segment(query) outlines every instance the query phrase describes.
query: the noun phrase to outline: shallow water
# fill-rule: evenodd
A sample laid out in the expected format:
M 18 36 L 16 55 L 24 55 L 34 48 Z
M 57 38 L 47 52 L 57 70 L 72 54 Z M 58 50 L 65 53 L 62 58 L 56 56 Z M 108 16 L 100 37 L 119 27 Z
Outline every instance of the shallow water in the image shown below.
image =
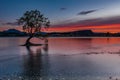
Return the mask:
M 41 43 L 45 45 L 39 46 L 33 46 L 31 47 L 19 46 L 25 43 L 26 38 L 0 38 L 0 76 L 1 78 L 6 77 L 15 77 L 22 78 L 20 77 L 30 78 L 34 77 L 37 80 L 38 76 L 40 78 L 51 78 L 64 79 L 62 80 L 69 78 L 74 80 L 75 79 L 81 78 L 81 80 L 85 80 L 89 79 L 94 80 L 92 79 L 98 80 L 103 78 L 106 79 L 112 78 L 116 78 L 120 79 L 120 38 L 48 38 L 48 44 L 46 44 L 44 40 L 42 40 L 35 38 L 30 41 L 32 41 L 36 43 Z

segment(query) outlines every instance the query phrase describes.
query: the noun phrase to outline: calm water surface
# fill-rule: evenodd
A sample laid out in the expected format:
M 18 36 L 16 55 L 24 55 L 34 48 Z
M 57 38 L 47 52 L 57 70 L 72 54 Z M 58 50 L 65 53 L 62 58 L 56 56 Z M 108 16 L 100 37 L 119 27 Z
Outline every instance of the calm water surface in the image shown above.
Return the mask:
M 110 76 L 120 78 L 120 38 L 48 38 L 48 45 L 47 43 L 46 45 L 44 40 L 37 39 L 35 38 L 31 40 L 35 43 L 41 43 L 45 45 L 39 46 L 33 46 L 31 47 L 19 46 L 25 43 L 26 38 L 0 38 L 0 77 L 11 76 L 31 77 L 35 77 L 60 78 L 90 78 L 88 79 L 97 78 L 95 79 L 102 78 L 109 78 Z

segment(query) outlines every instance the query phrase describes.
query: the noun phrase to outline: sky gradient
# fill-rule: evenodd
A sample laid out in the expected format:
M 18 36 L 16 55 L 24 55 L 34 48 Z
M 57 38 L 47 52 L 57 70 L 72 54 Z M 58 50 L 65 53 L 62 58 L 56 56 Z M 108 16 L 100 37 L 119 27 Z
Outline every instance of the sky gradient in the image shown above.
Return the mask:
M 95 32 L 108 32 L 115 33 L 120 32 L 120 0 L 0 0 L 0 31 L 3 30 L 10 28 L 15 28 L 21 30 L 20 26 L 18 24 L 17 26 L 16 19 L 17 19 L 22 16 L 24 12 L 28 10 L 32 10 L 36 9 L 42 12 L 45 16 L 49 18 L 51 22 L 51 27 L 49 30 L 49 32 L 62 32 L 80 30 L 87 30 L 89 29 Z

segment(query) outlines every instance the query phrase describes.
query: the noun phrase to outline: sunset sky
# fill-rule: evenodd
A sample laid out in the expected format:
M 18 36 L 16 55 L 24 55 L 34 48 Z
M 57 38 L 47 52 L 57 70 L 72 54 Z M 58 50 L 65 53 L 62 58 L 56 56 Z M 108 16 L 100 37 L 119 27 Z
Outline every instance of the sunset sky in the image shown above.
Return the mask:
M 49 18 L 51 22 L 51 28 L 47 31 L 52 32 L 64 32 L 68 31 L 85 30 L 91 30 L 95 32 L 108 32 L 115 33 L 120 32 L 120 0 L 0 0 L 0 31 L 5 30 L 11 28 L 19 29 L 20 31 L 21 27 L 16 23 L 16 19 L 17 19 L 22 16 L 24 12 L 28 10 L 32 10 L 36 9 L 42 12 L 45 16 Z

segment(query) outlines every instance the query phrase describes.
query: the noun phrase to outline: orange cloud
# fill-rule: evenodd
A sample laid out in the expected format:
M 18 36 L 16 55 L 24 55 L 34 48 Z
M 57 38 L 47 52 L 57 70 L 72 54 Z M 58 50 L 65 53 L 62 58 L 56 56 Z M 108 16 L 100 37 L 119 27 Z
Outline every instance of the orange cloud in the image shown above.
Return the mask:
M 115 33 L 120 32 L 120 24 L 105 24 L 105 25 L 91 26 L 72 26 L 74 25 L 70 26 L 59 27 L 55 26 L 57 27 L 53 27 L 49 28 L 47 32 L 66 32 L 73 31 L 84 30 L 88 30 L 88 29 L 93 31 L 96 32 L 108 32 Z

